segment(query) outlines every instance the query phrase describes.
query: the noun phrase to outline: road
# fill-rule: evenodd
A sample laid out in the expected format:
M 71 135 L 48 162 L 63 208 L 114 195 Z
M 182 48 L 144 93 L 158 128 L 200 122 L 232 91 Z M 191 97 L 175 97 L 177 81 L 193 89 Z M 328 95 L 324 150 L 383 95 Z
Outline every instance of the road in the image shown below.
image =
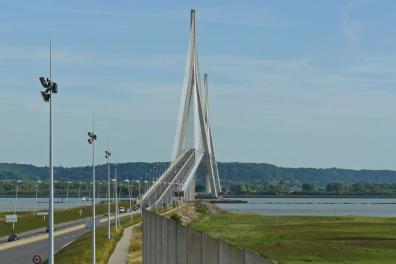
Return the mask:
M 33 256 L 37 254 L 41 256 L 43 260 L 47 258 L 48 254 L 48 239 L 44 239 L 31 243 L 15 247 L 0 251 L 0 263 L 5 264 L 33 264 L 32 260 Z M 64 234 L 56 236 L 54 239 L 55 250 L 57 251 L 61 249 L 71 242 L 75 240 L 86 232 L 86 229 L 77 229 L 77 230 Z
M 28 237 L 12 242 L 0 244 L 0 264 L 22 264 L 27 263 L 31 264 L 34 255 L 38 254 L 42 257 L 43 261 L 48 257 L 48 234 L 42 232 L 37 234 L 34 236 Z M 56 251 L 60 250 L 71 242 L 75 240 L 86 232 L 85 224 L 78 225 L 75 225 L 56 231 L 54 241 Z M 130 217 L 130 213 L 120 214 L 120 218 Z M 100 220 L 101 225 L 107 223 L 107 217 Z M 140 211 L 135 211 L 132 215 L 140 214 Z M 114 216 L 112 216 L 110 220 L 114 220 Z

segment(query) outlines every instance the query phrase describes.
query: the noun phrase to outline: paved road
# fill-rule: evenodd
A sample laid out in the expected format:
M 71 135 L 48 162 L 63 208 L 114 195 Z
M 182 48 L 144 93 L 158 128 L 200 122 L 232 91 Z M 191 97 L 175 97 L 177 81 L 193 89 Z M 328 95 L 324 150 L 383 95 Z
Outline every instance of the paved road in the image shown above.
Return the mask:
M 48 248 L 48 234 L 44 233 L 38 233 L 34 236 L 25 238 L 14 242 L 6 243 L 0 243 L 0 264 L 17 264 L 32 263 L 32 257 L 37 254 L 41 255 L 43 260 L 47 258 Z M 59 230 L 55 232 L 55 249 L 56 251 L 63 248 L 68 244 L 76 239 L 86 232 L 85 224 L 79 224 L 81 225 L 76 225 L 63 229 Z M 102 218 L 100 226 L 107 223 L 107 218 Z M 120 215 L 120 218 L 129 217 L 130 213 Z M 141 213 L 138 211 L 132 213 L 135 215 Z M 114 217 L 113 215 L 111 220 L 113 221 Z
M 44 239 L 39 241 L 0 251 L 0 263 L 5 264 L 32 264 L 32 257 L 38 253 L 43 259 L 43 260 L 47 258 L 48 250 L 48 239 Z M 54 242 L 56 252 L 62 248 L 79 237 L 86 232 L 86 229 L 80 229 L 72 232 L 57 236 L 55 236 Z

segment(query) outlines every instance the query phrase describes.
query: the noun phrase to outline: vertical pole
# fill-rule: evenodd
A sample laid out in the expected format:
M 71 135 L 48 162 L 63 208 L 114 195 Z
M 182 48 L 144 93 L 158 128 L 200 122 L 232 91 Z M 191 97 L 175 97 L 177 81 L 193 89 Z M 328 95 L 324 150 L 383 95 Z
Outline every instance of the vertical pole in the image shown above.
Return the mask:
M 115 163 L 115 182 L 114 180 L 115 188 L 115 216 L 116 230 L 118 230 L 118 195 L 117 188 L 118 190 L 117 185 L 117 166 Z
M 69 181 L 67 184 L 67 191 L 66 204 L 65 203 L 67 209 L 68 207 L 68 202 L 69 188 Z
M 34 215 L 36 215 L 37 208 L 37 204 L 38 190 L 38 182 L 36 182 L 36 191 L 35 200 Z
M 18 192 L 18 182 L 19 182 L 17 179 L 16 186 L 16 193 L 15 197 L 14 212 L 14 216 L 16 213 L 17 206 Z M 14 232 L 15 226 L 15 222 L 13 222 L 13 234 Z
M 78 197 L 78 209 L 80 206 L 80 196 L 81 186 L 81 182 L 79 182 Z
M 96 200 L 95 199 L 95 173 L 95 150 L 94 146 L 95 144 L 95 140 L 92 140 L 92 182 L 93 180 L 92 187 L 92 226 L 93 230 L 92 245 L 92 264 L 96 264 L 96 226 L 95 205 Z M 94 113 L 93 115 L 93 129 L 92 133 L 95 133 L 94 126 Z
M 130 182 L 128 178 L 128 187 L 129 203 L 130 208 L 129 212 L 130 210 L 130 216 L 132 222 L 132 206 L 131 197 Z
M 54 264 L 54 227 L 54 205 L 53 201 L 54 195 L 54 186 L 53 163 L 53 136 L 52 129 L 53 131 L 52 122 L 52 89 L 50 90 L 49 107 L 50 116 L 49 119 L 49 135 L 50 139 L 49 140 L 49 152 L 50 180 L 50 186 L 49 209 L 49 247 L 48 264 Z M 52 83 L 52 40 L 50 36 L 50 80 Z
M 111 236 L 110 221 L 110 216 L 111 212 L 110 203 L 110 169 L 109 156 L 107 159 L 108 174 L 107 172 L 108 179 L 107 194 L 107 203 L 108 207 L 107 218 L 107 227 L 108 225 L 107 236 L 109 240 Z M 109 146 L 108 149 L 109 151 Z
M 139 200 L 141 196 L 141 181 L 139 181 L 138 184 L 138 190 Z

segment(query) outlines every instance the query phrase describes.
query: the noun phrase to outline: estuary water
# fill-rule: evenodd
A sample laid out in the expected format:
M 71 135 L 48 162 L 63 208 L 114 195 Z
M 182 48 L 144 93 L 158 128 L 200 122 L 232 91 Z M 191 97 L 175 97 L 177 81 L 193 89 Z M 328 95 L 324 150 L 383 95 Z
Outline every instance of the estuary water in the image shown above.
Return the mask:
M 8 211 L 9 212 L 13 212 L 16 204 L 16 211 L 33 211 L 35 206 L 35 197 L 30 198 L 26 198 L 18 197 L 17 201 L 14 196 L 13 198 L 8 197 L 6 198 L 1 196 L 0 201 L 0 212 Z M 84 198 L 85 199 L 73 198 L 54 198 L 54 208 L 69 208 L 85 205 L 92 205 L 92 200 Z M 49 200 L 48 198 L 37 198 L 37 210 L 48 210 L 48 206 Z M 105 198 L 96 198 L 97 204 Z
M 246 201 L 249 203 L 222 204 L 218 204 L 218 207 L 226 210 L 238 212 L 253 213 L 264 215 L 301 215 L 324 216 L 345 216 L 349 215 L 354 216 L 375 216 L 396 217 L 396 198 L 239 198 L 237 199 Z

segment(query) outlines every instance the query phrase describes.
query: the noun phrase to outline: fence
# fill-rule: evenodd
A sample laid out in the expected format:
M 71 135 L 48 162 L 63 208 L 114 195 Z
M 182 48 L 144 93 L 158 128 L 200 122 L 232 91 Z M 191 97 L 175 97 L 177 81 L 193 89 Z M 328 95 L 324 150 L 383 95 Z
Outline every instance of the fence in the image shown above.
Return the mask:
M 213 238 L 202 232 L 184 226 L 150 211 L 144 210 L 143 213 L 143 264 L 271 264 L 272 262 L 246 249 L 240 249 L 230 245 L 224 241 Z

